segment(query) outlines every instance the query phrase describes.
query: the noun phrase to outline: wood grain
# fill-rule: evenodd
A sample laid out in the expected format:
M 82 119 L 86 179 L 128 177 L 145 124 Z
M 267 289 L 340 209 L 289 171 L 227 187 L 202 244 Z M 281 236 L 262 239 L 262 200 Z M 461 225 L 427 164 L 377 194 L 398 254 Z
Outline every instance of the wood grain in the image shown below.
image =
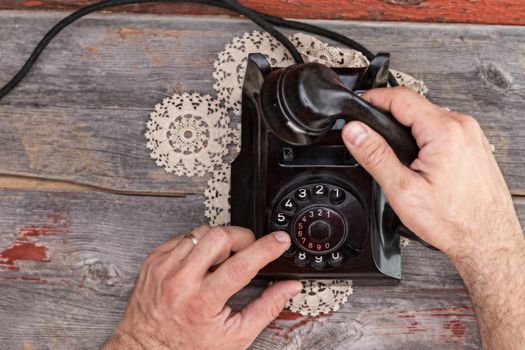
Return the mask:
M 522 0 L 479 0 L 475 1 L 453 0 L 446 1 L 436 0 L 355 0 L 351 1 L 337 0 L 298 0 L 294 1 L 278 0 L 259 1 L 255 0 L 243 0 L 241 4 L 262 12 L 283 17 L 321 19 L 369 20 L 378 21 L 450 22 L 500 24 L 508 24 L 521 25 L 525 24 L 525 6 Z M 208 7 L 185 4 L 153 4 L 125 6 L 111 10 L 113 11 L 154 13 L 161 14 L 232 14 L 228 12 Z M 96 2 L 92 0 L 3 0 L 0 4 L 0 9 L 48 9 L 73 10 Z
M 175 92 L 194 91 L 213 94 L 212 63 L 218 53 L 231 38 L 256 27 L 240 19 L 113 14 L 92 16 L 61 34 L 44 55 L 26 81 L 0 104 L 0 174 L 0 233 L 1 347 L 8 349 L 98 349 L 120 318 L 143 259 L 156 245 L 205 221 L 203 199 L 206 177 L 189 179 L 171 176 L 156 166 L 145 148 L 144 127 L 154 104 Z M 484 127 L 513 194 L 525 194 L 525 132 L 523 126 L 525 34 L 519 27 L 319 22 L 324 25 L 368 43 L 372 49 L 393 52 L 394 66 L 426 81 L 431 91 L 430 99 L 455 110 L 474 114 Z M 251 349 L 478 349 L 482 346 L 468 293 L 453 267 L 444 256 L 413 243 L 403 250 L 403 280 L 398 286 L 376 287 L 357 285 L 349 303 L 338 312 L 314 318 L 285 312 L 260 335 Z M 64 14 L 58 13 L 0 11 L 0 84 L 7 81 L 46 30 Z M 262 291 L 265 282 L 255 281 L 230 301 L 237 310 Z M 517 213 L 525 227 L 525 198 L 514 197 Z
M 75 191 L 1 190 L 0 195 L 0 270 L 0 309 L 3 315 L 0 342 L 6 349 L 22 348 L 23 344 L 30 344 L 33 350 L 46 349 L 96 349 L 108 336 L 121 316 L 143 259 L 152 249 L 177 233 L 186 232 L 194 226 L 204 222 L 202 196 L 194 195 L 183 198 L 156 198 L 141 196 L 127 196 L 103 193 L 80 193 Z M 261 334 L 251 349 L 312 349 L 316 348 L 353 349 L 478 349 L 480 345 L 477 327 L 468 295 L 459 277 L 445 256 L 413 243 L 403 250 L 403 281 L 397 286 L 379 287 L 355 286 L 355 293 L 338 313 L 312 318 L 285 312 Z M 265 283 L 257 281 L 233 298 L 230 303 L 237 310 L 262 291 Z M 525 199 L 516 197 L 515 204 L 523 225 L 525 225 Z M 24 243 L 15 258 L 8 252 Z M 43 251 L 43 255 L 34 255 L 37 248 Z M 6 263 L 5 256 L 14 258 Z
M 140 196 L 127 196 L 107 194 L 51 191 L 19 191 L 5 190 L 0 192 L 0 288 L 3 292 L 0 301 L 1 314 L 10 316 L 3 318 L 0 333 L 0 343 L 3 349 L 18 349 L 25 342 L 32 344 L 34 349 L 97 349 L 121 315 L 143 258 L 156 246 L 178 233 L 187 232 L 197 224 L 205 222 L 203 214 L 203 197 L 197 195 L 184 198 L 159 198 Z
M 59 35 L 24 82 L 0 103 L 0 173 L 4 174 L 65 181 L 117 191 L 132 191 L 140 193 L 202 193 L 208 177 L 190 179 L 172 176 L 156 166 L 145 146 L 144 130 L 149 115 L 156 103 L 176 92 L 193 91 L 213 95 L 212 64 L 217 55 L 232 38 L 257 28 L 245 20 L 204 17 L 170 17 L 143 15 L 97 15 L 83 20 Z M 417 24 L 319 22 L 319 24 L 351 36 L 367 44 L 374 51 L 384 50 L 392 53 L 394 67 L 424 80 L 430 88 L 429 99 L 454 110 L 471 114 L 479 120 L 495 150 L 496 156 L 513 194 L 525 194 L 525 135 L 523 110 L 525 106 L 525 58 L 525 38 L 525 33 L 520 27 Z M 63 15 L 58 13 L 8 12 L 0 13 L 0 84 L 6 82 L 20 66 L 38 40 Z
M 152 249 L 177 233 L 186 232 L 194 226 L 205 222 L 201 195 L 193 195 L 182 198 L 159 198 L 73 191 L 41 190 L 0 190 L 0 256 L 4 258 L 18 245 L 26 244 L 11 261 L 0 263 L 0 309 L 3 315 L 0 342 L 5 349 L 21 349 L 24 343 L 32 344 L 33 349 L 96 349 L 107 337 L 121 316 L 143 259 Z M 340 312 L 314 318 L 301 316 L 286 312 L 259 336 L 252 349 L 397 349 L 480 349 L 478 330 L 468 295 L 458 275 L 445 256 L 413 243 L 403 250 L 403 281 L 397 286 L 379 287 L 355 286 L 355 293 Z M 262 291 L 264 283 L 257 281 L 234 297 L 230 303 L 237 310 Z M 525 199 L 516 197 L 515 203 L 523 224 L 525 224 Z M 43 251 L 43 255 L 33 254 L 38 247 Z

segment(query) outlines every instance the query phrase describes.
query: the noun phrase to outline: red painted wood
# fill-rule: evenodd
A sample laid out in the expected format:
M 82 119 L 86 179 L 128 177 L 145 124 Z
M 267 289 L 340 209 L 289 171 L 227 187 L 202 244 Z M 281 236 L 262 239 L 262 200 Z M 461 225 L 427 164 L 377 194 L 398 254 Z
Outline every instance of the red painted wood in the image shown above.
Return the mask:
M 1 247 L 0 253 L 0 279 L 9 279 L 13 276 L 3 276 L 1 272 L 12 271 L 18 271 L 17 261 L 49 262 L 48 247 L 41 242 L 38 241 L 39 237 L 52 236 L 62 236 L 68 233 L 71 224 L 69 218 L 65 213 L 58 212 L 54 212 L 48 216 L 48 222 L 44 225 L 28 225 L 22 226 L 11 245 L 5 249 Z M 16 277 L 23 280 L 27 278 L 24 277 Z
M 525 0 L 370 0 L 268 0 L 264 1 L 256 0 L 244 0 L 240 2 L 254 9 L 270 14 L 294 18 L 393 21 L 440 22 L 479 23 L 521 25 L 525 25 Z M 146 4 L 121 7 L 113 11 L 173 14 L 224 14 L 228 12 L 208 7 L 185 4 L 153 4 Z M 52 9 L 71 10 L 96 2 L 92 0 L 1 0 L 0 9 Z

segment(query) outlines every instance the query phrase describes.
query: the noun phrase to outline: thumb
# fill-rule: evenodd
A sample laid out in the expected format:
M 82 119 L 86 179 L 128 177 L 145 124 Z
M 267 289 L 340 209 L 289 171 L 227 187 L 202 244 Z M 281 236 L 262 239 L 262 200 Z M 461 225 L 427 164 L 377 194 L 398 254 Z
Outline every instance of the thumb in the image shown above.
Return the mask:
M 360 122 L 355 121 L 347 124 L 343 130 L 343 140 L 346 146 L 353 156 L 365 170 L 373 176 L 389 199 L 390 195 L 398 195 L 399 191 L 403 191 L 414 175 L 411 170 L 401 163 L 390 146 L 383 137 L 365 124 Z
M 262 293 L 260 297 L 254 300 L 241 311 L 241 317 L 240 330 L 243 334 L 255 338 L 270 323 L 281 313 L 287 301 L 299 293 L 303 287 L 301 281 L 282 281 L 274 284 L 269 287 Z

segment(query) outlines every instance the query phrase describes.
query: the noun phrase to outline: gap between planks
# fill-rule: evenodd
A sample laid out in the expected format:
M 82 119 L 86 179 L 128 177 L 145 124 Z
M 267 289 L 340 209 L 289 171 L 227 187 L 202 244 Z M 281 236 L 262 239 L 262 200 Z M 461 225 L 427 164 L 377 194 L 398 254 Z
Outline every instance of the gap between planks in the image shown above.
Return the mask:
M 18 175 L 10 175 L 0 174 L 0 190 L 51 190 L 75 192 L 98 192 L 125 195 L 161 197 L 183 197 L 195 194 L 202 194 L 199 192 L 158 192 L 140 191 L 120 190 L 102 187 L 93 185 L 81 184 L 71 181 L 60 180 Z M 525 203 L 525 194 L 520 192 L 514 193 L 511 192 L 514 201 Z
M 91 185 L 81 184 L 71 181 L 48 179 L 36 177 L 16 175 L 10 175 L 0 174 L 0 189 L 5 190 L 7 189 L 12 190 L 51 190 L 75 192 L 99 192 L 123 195 L 142 196 L 165 197 L 184 197 L 195 194 L 200 194 L 202 193 L 190 192 L 156 192 L 142 191 L 120 190 Z
M 279 16 L 295 18 L 357 20 L 435 22 L 484 23 L 521 25 L 525 23 L 523 14 L 525 10 L 522 5 L 522 0 L 478 0 L 474 1 L 456 0 L 443 1 L 437 0 L 335 0 L 268 0 L 264 1 L 254 0 L 242 0 L 242 4 L 252 9 Z M 151 3 L 110 8 L 105 10 L 111 12 L 139 12 L 163 14 L 230 15 L 237 16 L 238 14 L 213 7 L 186 3 L 180 3 L 176 6 L 164 3 Z M 62 10 L 71 11 L 93 3 L 93 0 L 1 0 L 0 9 L 37 10 Z

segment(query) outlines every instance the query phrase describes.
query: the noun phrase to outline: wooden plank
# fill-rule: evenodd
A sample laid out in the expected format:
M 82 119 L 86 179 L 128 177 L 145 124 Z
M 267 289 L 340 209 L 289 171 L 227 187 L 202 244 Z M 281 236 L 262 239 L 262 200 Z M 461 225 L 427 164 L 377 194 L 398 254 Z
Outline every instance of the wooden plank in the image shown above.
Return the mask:
M 443 22 L 481 23 L 494 24 L 514 24 L 521 25 L 525 24 L 525 6 L 521 0 L 481 0 L 475 1 L 453 0 L 446 1 L 434 0 L 355 0 L 351 1 L 315 0 L 298 0 L 294 1 L 278 0 L 259 1 L 255 0 L 243 0 L 242 4 L 259 11 L 277 16 L 297 18 L 361 20 L 390 21 Z M 134 5 L 113 9 L 112 11 L 153 13 L 162 14 L 232 14 L 228 12 L 207 7 L 184 4 L 165 4 L 152 3 L 144 5 Z M 92 0 L 3 0 L 0 4 L 0 9 L 48 9 L 73 10 L 96 2 Z
M 201 196 L 173 199 L 59 191 L 27 191 L 5 190 L 0 192 L 0 256 L 12 258 L 10 263 L 1 265 L 0 278 L 0 311 L 3 315 L 0 342 L 7 348 L 20 348 L 25 344 L 31 344 L 34 350 L 52 348 L 57 350 L 75 348 L 96 349 L 110 333 L 121 316 L 142 260 L 149 251 L 175 233 L 185 232 L 193 226 L 204 222 Z M 344 349 L 391 349 L 394 343 L 404 349 L 476 349 L 480 347 L 477 328 L 468 296 L 454 269 L 443 255 L 425 249 L 414 243 L 403 249 L 403 282 L 397 286 L 381 287 L 355 286 L 355 293 L 340 312 L 314 318 L 300 316 L 287 312 L 263 332 L 252 349 L 304 349 L 328 347 Z M 257 282 L 244 290 L 232 300 L 232 305 L 238 309 L 262 290 L 263 283 Z M 523 225 L 525 221 L 525 199 L 516 197 L 515 202 Z M 22 242 L 26 244 L 14 260 L 13 247 Z
M 143 130 L 150 109 L 159 99 L 176 91 L 191 89 L 211 93 L 211 64 L 215 55 L 231 37 L 254 28 L 242 20 L 199 19 L 112 15 L 95 17 L 82 23 L 54 44 L 56 52 L 45 53 L 43 59 L 28 81 L 0 106 L 0 172 L 27 177 L 2 177 L 0 181 L 0 207 L 0 290 L 0 311 L 4 316 L 0 341 L 6 348 L 59 349 L 80 348 L 95 349 L 105 340 L 120 317 L 142 260 L 150 250 L 171 236 L 204 222 L 202 190 L 206 179 L 174 178 L 155 166 L 144 147 Z M 523 33 L 514 28 L 405 25 L 401 26 L 329 23 L 331 27 L 367 40 L 374 48 L 389 47 L 398 57 L 394 64 L 429 82 L 433 99 L 454 109 L 476 114 L 496 148 L 496 154 L 514 193 L 523 193 L 523 131 L 519 127 L 523 121 L 523 65 L 511 57 L 524 54 Z M 357 286 L 352 301 L 339 312 L 311 319 L 286 312 L 258 338 L 252 349 L 362 348 L 391 349 L 393 345 L 406 349 L 476 349 L 480 347 L 478 331 L 467 293 L 455 271 L 445 257 L 414 244 L 403 250 L 404 281 L 398 286 L 380 287 Z M 14 52 L 0 57 L 0 82 L 5 80 L 46 28 L 61 15 L 8 12 L 0 14 L 0 52 Z M 255 283 L 231 300 L 238 309 L 263 289 L 261 283 Z M 525 221 L 525 199 L 516 197 L 515 203 L 523 225 Z M 497 37 L 506 38 L 507 45 L 491 43 Z M 199 53 L 200 61 L 188 55 L 189 48 Z M 143 196 L 110 194 L 104 189 Z M 178 193 L 193 194 L 186 197 L 167 198 Z M 416 32 L 423 36 L 401 41 Z M 17 30 L 17 39 L 8 34 Z
M 187 232 L 196 225 L 205 222 L 202 196 L 192 196 L 184 198 L 131 197 L 107 194 L 46 191 L 27 192 L 19 191 L 1 191 L 0 196 L 0 262 L 0 278 L 2 326 L 0 333 L 0 343 L 4 349 L 22 348 L 24 343 L 32 344 L 34 349 L 96 349 L 114 326 L 121 314 L 143 258 L 156 246 L 177 233 Z
M 254 25 L 243 20 L 205 17 L 168 17 L 145 15 L 97 15 L 84 20 L 62 33 L 44 54 L 26 80 L 10 95 L 0 102 L 0 173 L 66 181 L 118 191 L 173 193 L 200 193 L 206 185 L 207 177 L 190 179 L 172 176 L 156 166 L 145 146 L 144 129 L 150 113 L 156 103 L 175 92 L 194 91 L 213 95 L 212 63 L 225 44 L 234 37 L 255 29 Z M 373 23 L 317 22 L 322 26 L 328 27 L 366 43 L 373 50 L 391 51 L 393 58 L 393 67 L 410 73 L 426 82 L 430 88 L 429 99 L 455 110 L 472 114 L 480 121 L 491 143 L 495 145 L 495 154 L 513 194 L 525 194 L 525 135 L 523 110 L 525 106 L 525 64 L 525 32 L 520 27 Z M 6 82 L 20 66 L 38 40 L 63 14 L 7 11 L 0 14 L 0 84 Z
M 3 316 L 0 343 L 8 350 L 32 346 L 32 350 L 51 348 L 55 350 L 76 348 L 97 349 L 112 331 L 122 314 L 142 261 L 149 251 L 176 233 L 186 232 L 194 226 L 205 222 L 202 196 L 193 195 L 182 198 L 159 198 L 73 191 L 43 190 L 0 190 L 0 203 L 0 267 L 0 312 Z M 313 318 L 286 312 L 259 336 L 252 349 L 316 349 L 320 348 L 347 349 L 479 349 L 480 345 L 478 330 L 469 297 L 457 273 L 445 256 L 413 243 L 403 250 L 403 281 L 397 286 L 372 287 L 359 284 L 354 287 L 355 293 L 339 312 Z M 231 305 L 237 310 L 262 291 L 265 283 L 258 280 L 232 298 Z M 523 225 L 525 221 L 525 198 L 514 198 Z

